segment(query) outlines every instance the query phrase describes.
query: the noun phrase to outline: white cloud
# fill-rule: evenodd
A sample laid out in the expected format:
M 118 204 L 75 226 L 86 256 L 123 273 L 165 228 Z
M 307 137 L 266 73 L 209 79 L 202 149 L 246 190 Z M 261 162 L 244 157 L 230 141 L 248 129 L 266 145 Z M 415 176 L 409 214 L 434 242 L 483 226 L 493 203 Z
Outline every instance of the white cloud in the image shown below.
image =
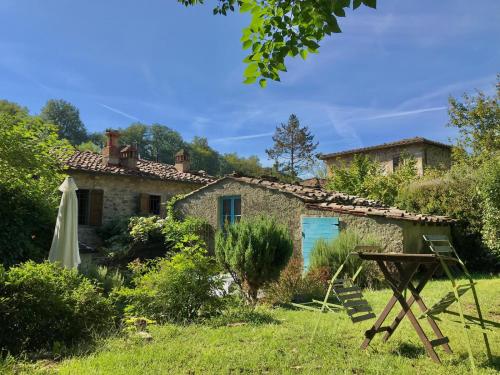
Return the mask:
M 448 107 L 444 106 L 443 106 L 438 107 L 424 108 L 406 111 L 398 111 L 388 112 L 363 118 L 358 119 L 358 121 L 363 121 L 389 118 L 409 116 L 429 112 L 445 110 Z
M 134 116 L 122 111 L 118 109 L 114 108 L 102 103 L 97 103 L 101 106 L 113 112 L 121 115 L 127 118 L 131 119 L 135 121 L 141 121 L 136 117 Z
M 211 140 L 209 141 L 213 143 L 220 142 L 236 141 L 260 138 L 272 136 L 275 133 L 271 132 L 267 132 L 269 133 L 264 133 L 254 134 L 248 135 L 236 136 L 221 138 Z

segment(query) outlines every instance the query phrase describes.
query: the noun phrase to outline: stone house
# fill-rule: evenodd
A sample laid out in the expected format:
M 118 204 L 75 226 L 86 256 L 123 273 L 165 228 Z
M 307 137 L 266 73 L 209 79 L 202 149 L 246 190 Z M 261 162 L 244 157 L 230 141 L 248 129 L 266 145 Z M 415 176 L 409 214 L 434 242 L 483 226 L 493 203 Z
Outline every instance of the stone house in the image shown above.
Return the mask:
M 398 166 L 402 156 L 407 155 L 414 157 L 416 161 L 417 173 L 422 176 L 426 167 L 436 167 L 449 169 L 451 162 L 451 146 L 449 145 L 419 137 L 405 139 L 394 142 L 362 148 L 355 149 L 321 155 L 319 158 L 325 162 L 329 170 L 345 166 L 349 166 L 355 155 L 367 155 L 373 159 L 381 163 L 386 173 L 392 173 Z
M 119 146 L 119 133 L 115 131 L 106 131 L 107 143 L 101 154 L 88 151 L 77 151 L 65 162 L 68 175 L 72 176 L 77 184 L 79 235 L 79 239 L 82 244 L 96 248 L 102 243 L 96 231 L 99 227 L 118 218 L 130 217 L 136 215 L 165 215 L 165 203 L 173 196 L 190 192 L 214 180 L 202 172 L 194 173 L 189 171 L 189 155 L 184 149 L 175 154 L 176 166 L 140 159 L 136 147 L 132 145 Z
M 294 252 L 302 254 L 306 267 L 309 260 L 309 255 L 317 238 L 334 239 L 344 228 L 354 228 L 362 234 L 372 233 L 380 237 L 385 246 L 385 251 L 414 253 L 423 251 L 422 234 L 450 234 L 451 221 L 448 217 L 413 214 L 393 207 L 384 206 L 378 202 L 337 192 L 329 192 L 320 188 L 282 183 L 270 180 L 231 175 L 210 183 L 188 194 L 182 199 L 176 202 L 175 208 L 181 217 L 191 216 L 205 219 L 213 230 L 220 229 L 225 222 L 235 222 L 241 218 L 264 214 L 270 215 L 283 224 L 288 226 L 294 242 Z

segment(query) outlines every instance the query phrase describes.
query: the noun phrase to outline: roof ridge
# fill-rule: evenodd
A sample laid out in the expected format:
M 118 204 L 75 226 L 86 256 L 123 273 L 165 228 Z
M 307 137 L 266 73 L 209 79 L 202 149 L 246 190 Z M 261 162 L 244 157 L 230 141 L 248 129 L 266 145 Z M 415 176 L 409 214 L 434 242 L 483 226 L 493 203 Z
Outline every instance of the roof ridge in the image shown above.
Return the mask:
M 401 139 L 397 141 L 385 142 L 380 144 L 369 146 L 352 149 L 341 151 L 325 154 L 320 155 L 318 159 L 324 160 L 332 157 L 357 153 L 377 150 L 387 148 L 395 147 L 400 146 L 404 146 L 419 143 L 424 143 L 441 147 L 447 148 L 451 148 L 454 146 L 447 144 L 418 136 L 414 137 Z

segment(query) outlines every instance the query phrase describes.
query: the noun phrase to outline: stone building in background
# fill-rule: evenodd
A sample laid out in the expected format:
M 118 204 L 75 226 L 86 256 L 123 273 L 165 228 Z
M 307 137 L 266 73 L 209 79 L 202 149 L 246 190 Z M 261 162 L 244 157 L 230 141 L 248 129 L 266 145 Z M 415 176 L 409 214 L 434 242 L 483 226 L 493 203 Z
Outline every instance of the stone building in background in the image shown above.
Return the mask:
M 333 240 L 343 229 L 352 228 L 360 234 L 374 234 L 381 239 L 385 251 L 416 253 L 424 250 L 422 234 L 441 234 L 450 235 L 450 226 L 452 222 L 448 217 L 417 214 L 411 213 L 392 207 L 384 206 L 379 202 L 338 192 L 327 191 L 320 188 L 281 183 L 273 180 L 232 175 L 222 178 L 188 194 L 175 203 L 175 208 L 182 217 L 192 216 L 203 219 L 211 226 L 213 231 L 221 229 L 225 223 L 231 224 L 241 219 L 259 215 L 269 215 L 288 227 L 294 242 L 294 252 L 302 255 L 306 268 L 309 261 L 310 254 L 316 240 L 320 239 Z
M 214 180 L 202 171 L 196 172 L 190 171 L 188 151 L 180 150 L 175 156 L 176 166 L 140 159 L 136 145 L 119 146 L 119 132 L 110 130 L 106 132 L 107 142 L 101 154 L 85 151 L 76 151 L 66 162 L 68 174 L 73 177 L 78 187 L 78 205 L 79 239 L 82 244 L 95 248 L 101 244 L 101 240 L 96 232 L 99 227 L 116 219 L 140 215 L 165 215 L 165 203 L 172 197 L 179 194 L 186 194 Z
M 386 173 L 391 173 L 396 170 L 403 156 L 408 155 L 414 157 L 416 161 L 417 173 L 422 175 L 426 167 L 431 167 L 449 169 L 451 164 L 451 152 L 452 146 L 420 137 L 416 137 L 393 142 L 362 148 L 321 155 L 319 158 L 325 162 L 330 172 L 336 168 L 350 165 L 355 155 L 367 155 L 374 160 L 381 163 Z

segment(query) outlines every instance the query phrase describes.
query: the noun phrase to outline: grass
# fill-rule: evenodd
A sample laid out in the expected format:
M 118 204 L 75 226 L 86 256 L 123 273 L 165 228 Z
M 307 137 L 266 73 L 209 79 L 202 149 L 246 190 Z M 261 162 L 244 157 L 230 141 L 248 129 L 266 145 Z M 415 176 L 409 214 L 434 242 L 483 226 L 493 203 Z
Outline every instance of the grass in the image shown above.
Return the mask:
M 252 323 L 240 325 L 200 325 L 182 326 L 170 325 L 151 327 L 152 341 L 147 343 L 141 340 L 124 337 L 115 337 L 104 341 L 96 351 L 86 356 L 69 358 L 59 362 L 15 363 L 9 369 L 17 373 L 100 374 L 321 374 L 471 374 L 468 360 L 464 333 L 458 324 L 445 320 L 438 323 L 444 334 L 450 338 L 450 345 L 454 353 L 450 355 L 438 347 L 438 354 L 442 360 L 442 365 L 435 364 L 428 357 L 415 332 L 406 318 L 388 342 L 382 344 L 380 335 L 373 340 L 371 346 L 365 352 L 359 349 L 365 331 L 374 321 L 369 321 L 353 325 L 344 312 L 323 314 L 317 337 L 310 343 L 311 336 L 317 317 L 315 312 L 264 308 L 259 310 L 260 314 L 268 315 L 269 319 L 258 318 Z M 488 336 L 495 359 L 493 364 L 487 364 L 481 333 L 472 332 L 473 348 L 480 374 L 497 374 L 500 369 L 500 332 L 498 328 Z M 478 281 L 477 289 L 486 319 L 500 321 L 500 279 L 484 278 Z M 448 291 L 449 281 L 434 281 L 427 286 L 423 293 L 424 301 L 430 306 Z M 378 314 L 384 306 L 390 295 L 389 290 L 365 292 L 366 297 Z M 469 313 L 473 313 L 472 294 L 466 296 L 466 308 Z M 427 321 L 421 320 L 424 329 L 428 328 Z

